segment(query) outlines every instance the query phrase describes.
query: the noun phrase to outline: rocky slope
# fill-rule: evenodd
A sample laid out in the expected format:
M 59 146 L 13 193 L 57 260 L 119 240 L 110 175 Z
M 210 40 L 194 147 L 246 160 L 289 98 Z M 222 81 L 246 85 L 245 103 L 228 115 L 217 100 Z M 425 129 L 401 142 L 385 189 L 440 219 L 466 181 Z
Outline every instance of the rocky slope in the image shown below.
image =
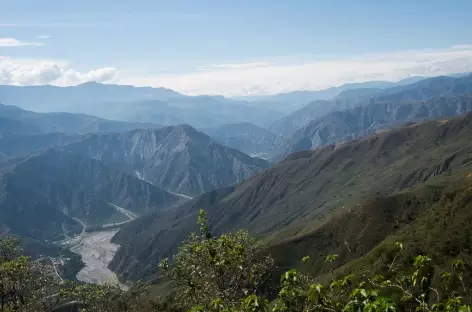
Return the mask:
M 253 177 L 239 185 L 230 193 L 203 205 L 198 202 L 198 198 L 173 212 L 161 214 L 153 219 L 138 219 L 121 229 L 115 241 L 123 246 L 118 252 L 111 266 L 123 277 L 134 279 L 152 275 L 156 271 L 149 267 L 144 268 L 138 263 L 156 263 L 161 257 L 171 255 L 182 238 L 195 229 L 195 222 L 198 210 L 203 208 L 208 212 L 211 223 L 216 233 L 246 227 L 251 233 L 264 236 L 272 245 L 288 239 L 308 235 L 330 220 L 342 207 L 353 206 L 373 196 L 390 196 L 426 182 L 437 176 L 449 175 L 462 177 L 472 170 L 472 114 L 462 118 L 446 121 L 415 124 L 377 134 L 360 141 L 346 143 L 291 155 L 283 162 Z M 147 243 L 140 246 L 141 240 Z
M 472 75 L 467 75 L 456 78 L 452 77 L 436 77 L 422 80 L 410 84 L 402 85 L 376 91 L 371 89 L 364 90 L 360 89 L 346 92 L 332 100 L 321 100 L 313 102 L 285 117 L 275 122 L 270 126 L 270 130 L 275 133 L 282 136 L 289 137 L 295 132 L 314 120 L 322 117 L 332 112 L 344 110 L 359 106 L 363 106 L 375 103 L 382 103 L 397 104 L 420 101 L 426 101 L 433 97 L 444 97 L 459 96 L 465 94 L 472 94 Z
M 447 118 L 472 111 L 472 96 L 463 95 L 454 97 L 435 97 L 423 102 L 382 102 L 374 103 L 364 106 L 359 106 L 349 109 L 330 113 L 309 123 L 305 126 L 297 131 L 287 140 L 276 148 L 277 153 L 276 159 L 281 159 L 295 152 L 317 148 L 338 142 L 347 141 L 364 137 L 377 131 L 408 122 L 415 122 L 430 119 L 436 119 Z
M 192 196 L 217 188 L 233 185 L 246 179 L 269 166 L 267 161 L 251 157 L 237 150 L 223 146 L 204 134 L 187 125 L 178 125 L 180 126 L 167 127 L 157 130 L 136 130 L 124 133 L 110 133 L 92 134 L 77 142 L 64 147 L 69 151 L 99 160 L 114 167 L 126 170 L 162 188 Z
M 59 239 L 68 231 L 75 232 L 80 231 L 82 227 L 77 220 L 88 225 L 98 225 L 111 222 L 127 220 L 125 216 L 109 203 L 119 206 L 138 214 L 144 214 L 154 211 L 168 208 L 179 202 L 180 198 L 154 186 L 133 176 L 106 166 L 101 162 L 70 153 L 53 149 L 39 151 L 26 157 L 12 159 L 0 165 L 0 227 L 4 233 L 10 233 L 41 240 Z

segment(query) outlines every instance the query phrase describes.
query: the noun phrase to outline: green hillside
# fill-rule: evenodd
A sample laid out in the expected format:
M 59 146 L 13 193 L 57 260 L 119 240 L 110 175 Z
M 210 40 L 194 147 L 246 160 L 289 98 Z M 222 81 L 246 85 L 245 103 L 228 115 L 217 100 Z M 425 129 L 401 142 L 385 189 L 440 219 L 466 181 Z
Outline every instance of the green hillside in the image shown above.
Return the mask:
M 111 266 L 124 277 L 134 279 L 153 275 L 152 263 L 157 263 L 162 257 L 171 255 L 182 239 L 195 229 L 194 221 L 201 207 L 208 212 L 210 221 L 216 233 L 243 228 L 275 245 L 291 240 L 303 241 L 320 231 L 326 234 L 323 226 L 330 226 L 333 219 L 342 216 L 342 212 L 350 209 L 356 211 L 367 204 L 373 207 L 384 206 L 381 202 L 385 201 L 403 214 L 411 210 L 411 220 L 431 201 L 428 197 L 408 209 L 398 203 L 409 202 L 404 197 L 414 188 L 444 176 L 454 178 L 460 177 L 472 170 L 472 114 L 461 118 L 445 121 L 410 124 L 398 129 L 383 132 L 363 140 L 330 146 L 322 149 L 294 154 L 281 163 L 251 178 L 238 186 L 229 194 L 203 206 L 199 204 L 198 198 L 175 211 L 159 214 L 152 220 L 136 220 L 124 227 L 115 238 L 116 242 L 122 245 Z M 397 228 L 380 226 L 379 237 L 361 245 L 360 251 L 345 262 L 367 252 Z M 341 227 L 343 235 L 350 236 L 357 231 L 351 221 Z M 333 244 L 331 236 L 319 239 L 329 246 Z M 391 212 L 378 213 L 379 220 L 384 220 Z M 148 264 L 143 271 L 143 262 Z M 319 246 L 313 246 L 312 250 L 317 250 Z M 365 221 L 359 223 L 364 228 Z

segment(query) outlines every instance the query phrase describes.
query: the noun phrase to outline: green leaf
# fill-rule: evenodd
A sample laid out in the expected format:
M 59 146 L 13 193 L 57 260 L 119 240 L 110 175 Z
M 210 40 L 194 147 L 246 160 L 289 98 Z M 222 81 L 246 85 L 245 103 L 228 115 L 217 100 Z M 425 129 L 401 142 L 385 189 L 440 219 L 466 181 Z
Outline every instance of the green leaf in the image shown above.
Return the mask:
M 302 259 L 302 263 L 306 263 L 310 260 L 310 256 L 304 256 Z

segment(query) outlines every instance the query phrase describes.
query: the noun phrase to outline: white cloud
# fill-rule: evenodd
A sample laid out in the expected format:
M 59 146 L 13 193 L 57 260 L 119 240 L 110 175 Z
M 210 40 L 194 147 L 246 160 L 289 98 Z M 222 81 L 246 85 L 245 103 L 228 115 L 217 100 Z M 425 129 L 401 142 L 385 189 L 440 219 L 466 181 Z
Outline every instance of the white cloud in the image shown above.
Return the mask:
M 305 56 L 301 62 L 293 62 L 294 57 L 285 57 L 278 61 L 273 59 L 269 60 L 258 60 L 232 64 L 219 64 L 202 66 L 191 72 L 174 74 L 140 75 L 133 74 L 120 76 L 120 83 L 144 86 L 167 87 L 186 94 L 221 94 L 226 96 L 257 95 L 272 94 L 297 90 L 316 90 L 348 83 L 372 80 L 383 80 L 394 81 L 412 76 L 434 76 L 460 72 L 472 72 L 472 45 L 457 45 L 446 49 L 406 51 L 390 53 L 375 53 L 325 60 L 316 60 L 316 56 L 309 59 Z
M 39 35 L 35 37 L 37 38 L 36 39 L 44 40 L 49 39 L 53 36 L 47 35 Z
M 40 85 L 47 84 L 63 86 L 75 85 L 81 83 L 93 81 L 98 82 L 112 82 L 115 78 L 117 74 L 116 69 L 107 67 L 95 69 L 87 71 L 79 71 L 72 69 L 67 61 L 42 60 L 26 59 L 15 59 L 0 56 L 0 84 L 21 85 Z
M 12 38 L 0 38 L 0 47 L 13 47 L 32 46 L 43 46 L 44 44 L 45 43 L 39 42 L 26 42 L 22 41 Z
M 383 80 L 394 81 L 413 76 L 434 76 L 460 72 L 472 72 L 472 45 L 457 45 L 446 49 L 432 50 L 403 51 L 391 53 L 373 53 L 348 57 L 339 57 L 326 60 L 316 60 L 316 57 L 298 56 L 288 56 L 277 58 L 197 66 L 194 70 L 181 73 L 150 74 L 146 71 L 153 68 L 151 64 L 141 71 L 136 68 L 132 71 L 120 70 L 118 75 L 117 69 L 112 67 L 97 68 L 85 71 L 76 69 L 67 61 L 59 60 L 16 59 L 9 57 L 0 57 L 0 84 L 28 85 L 49 84 L 63 86 L 74 85 L 90 81 L 170 88 L 183 93 L 192 95 L 205 94 L 219 94 L 227 96 L 262 95 L 299 90 L 316 90 L 348 83 L 372 80 Z

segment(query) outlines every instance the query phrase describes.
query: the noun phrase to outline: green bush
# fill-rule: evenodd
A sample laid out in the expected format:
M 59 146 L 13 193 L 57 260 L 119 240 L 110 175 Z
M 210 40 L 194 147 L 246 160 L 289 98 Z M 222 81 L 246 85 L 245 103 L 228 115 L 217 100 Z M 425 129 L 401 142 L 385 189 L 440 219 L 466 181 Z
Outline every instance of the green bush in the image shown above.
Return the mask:
M 428 256 L 418 255 L 413 259 L 409 268 L 400 265 L 398 259 L 404 254 L 404 245 L 398 242 L 394 244 L 395 251 L 387 264 L 388 272 L 381 276 L 368 271 L 361 276 L 351 274 L 340 276 L 336 273 L 334 263 L 338 255 L 327 255 L 325 264 L 332 266 L 327 282 L 322 283 L 308 275 L 292 269 L 283 274 L 275 293 L 269 291 L 269 281 L 274 268 L 274 262 L 263 244 L 243 230 L 217 236 L 212 235 L 204 211 L 201 211 L 198 221 L 201 233 L 192 235 L 180 247 L 171 261 L 164 259 L 159 265 L 174 284 L 172 294 L 163 300 L 150 299 L 147 286 L 139 283 L 126 292 L 115 285 L 99 285 L 62 282 L 56 278 L 46 266 L 23 256 L 15 239 L 8 238 L 0 239 L 0 312 L 20 311 L 33 312 L 59 311 L 71 302 L 80 307 L 80 311 L 97 312 L 148 312 L 152 311 L 231 312 L 333 312 L 337 311 L 354 312 L 362 311 L 375 312 L 413 311 L 418 312 L 471 312 L 470 297 L 464 277 L 467 268 L 463 260 L 457 259 L 451 263 L 451 271 L 440 271 L 440 283 L 432 283 L 436 277 L 435 266 Z M 310 263 L 310 257 L 303 257 L 302 263 Z
M 388 265 L 388 277 L 382 275 L 336 276 L 333 268 L 329 282 L 325 284 L 319 283 L 309 276 L 292 269 L 282 275 L 277 296 L 270 301 L 264 293 L 265 286 L 273 264 L 271 257 L 264 253 L 264 247 L 244 231 L 239 231 L 217 237 L 212 236 L 206 220 L 205 214 L 202 210 L 198 220 L 201 230 L 200 235 L 193 234 L 189 240 L 182 245 L 170 265 L 167 259 L 162 261 L 161 266 L 175 283 L 181 308 L 188 311 L 232 312 L 241 311 L 247 312 L 266 311 L 278 312 L 345 311 L 351 312 L 358 311 L 459 311 L 463 312 L 470 311 L 468 291 L 463 279 L 465 269 L 464 262 L 460 260 L 454 261 L 451 272 L 442 273 L 440 287 L 432 288 L 434 267 L 430 258 L 420 254 L 414 258 L 411 267 L 407 270 L 397 265 L 397 259 L 401 256 L 404 249 L 401 243 L 395 243 L 396 254 Z M 336 260 L 337 255 L 328 255 L 324 261 L 329 264 Z M 310 261 L 310 257 L 304 257 L 301 262 L 306 263 Z

